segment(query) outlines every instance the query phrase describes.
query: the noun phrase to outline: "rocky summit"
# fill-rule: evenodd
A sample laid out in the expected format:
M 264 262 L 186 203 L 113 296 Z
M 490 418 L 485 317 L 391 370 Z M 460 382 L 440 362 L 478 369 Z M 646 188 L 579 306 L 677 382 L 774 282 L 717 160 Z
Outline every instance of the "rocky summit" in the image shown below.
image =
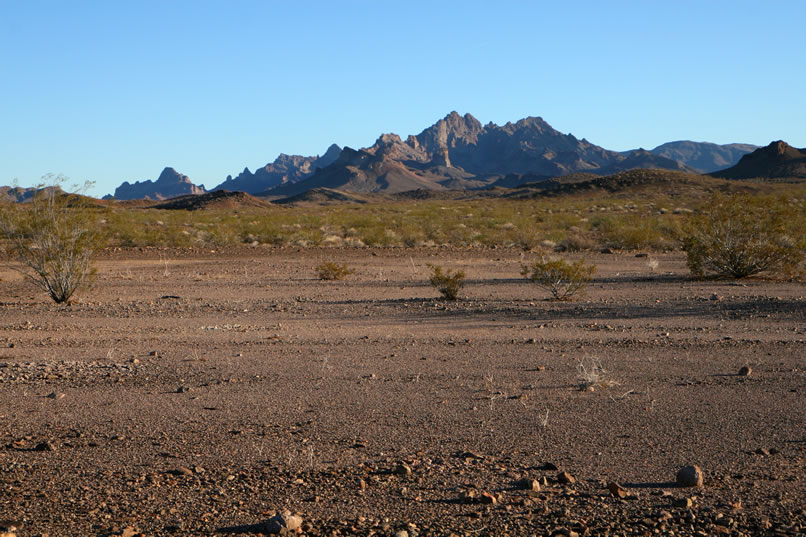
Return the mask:
M 734 166 L 725 170 L 712 174 L 717 177 L 732 179 L 771 178 L 806 178 L 806 149 L 797 149 L 782 141 L 775 141 L 768 145 L 742 157 L 740 161 Z
M 183 195 L 194 194 L 201 194 L 206 192 L 204 185 L 196 185 L 192 183 L 189 177 L 178 172 L 174 168 L 165 167 L 156 181 L 146 180 L 133 183 L 123 182 L 115 191 L 114 198 L 118 200 L 146 199 L 157 200 L 162 200 Z

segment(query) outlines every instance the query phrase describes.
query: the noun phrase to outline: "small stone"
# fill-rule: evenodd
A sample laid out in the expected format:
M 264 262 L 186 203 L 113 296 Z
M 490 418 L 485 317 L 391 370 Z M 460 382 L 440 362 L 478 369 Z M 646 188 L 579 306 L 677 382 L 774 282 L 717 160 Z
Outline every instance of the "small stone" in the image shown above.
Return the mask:
M 750 376 L 752 373 L 752 368 L 748 366 L 744 366 L 739 369 L 738 374 L 740 376 Z
M 613 249 L 607 247 L 600 249 L 600 253 L 605 254 L 612 254 L 614 253 Z
M 276 514 L 263 524 L 263 531 L 270 534 L 279 534 L 290 531 L 296 531 L 301 528 L 303 521 L 301 517 L 292 514 L 288 511 Z
M 540 491 L 540 483 L 536 479 L 526 478 L 515 482 L 519 489 L 524 490 L 536 491 Z
M 403 476 L 409 476 L 412 474 L 412 470 L 410 466 L 405 462 L 401 461 L 395 468 L 392 473 Z
M 623 498 L 627 496 L 627 490 L 615 482 L 608 482 L 607 487 L 610 492 L 612 496 L 619 498 Z
M 154 350 L 149 353 L 149 356 L 154 357 L 160 357 L 160 353 L 158 351 Z
M 187 386 L 182 385 L 177 388 L 176 393 L 187 393 L 191 391 L 191 388 Z
M 679 470 L 676 476 L 676 480 L 677 484 L 683 487 L 699 487 L 703 486 L 703 474 L 701 469 L 695 465 L 690 466 L 685 466 Z
M 723 297 L 720 295 L 716 293 L 714 293 L 710 296 L 710 300 L 713 301 L 719 301 L 723 300 Z
M 650 255 L 648 253 L 644 252 L 638 252 L 640 253 L 636 253 L 635 256 L 637 258 L 646 258 Z
M 486 492 L 482 492 L 479 499 L 480 503 L 485 504 L 491 505 L 497 503 L 497 499 L 494 495 L 490 493 L 485 491 Z
M 56 447 L 49 441 L 45 441 L 37 444 L 33 449 L 33 451 L 47 451 L 49 452 L 56 451 Z
M 567 484 L 571 484 L 575 483 L 575 479 L 570 473 L 563 471 L 564 472 L 560 472 L 557 476 L 557 481 L 560 483 Z
M 65 397 L 65 393 L 52 392 L 46 396 L 47 398 L 54 399 L 61 399 Z
M 766 456 L 770 456 L 771 454 L 770 450 L 762 447 L 757 449 L 756 449 L 754 453 L 759 455 Z
M 180 466 L 180 467 L 170 470 L 166 473 L 177 476 L 191 476 L 193 475 L 193 471 L 186 467 L 182 466 Z
M 400 530 L 395 533 L 395 537 L 409 537 L 409 535 L 408 531 L 404 530 Z
M 134 537 L 139 534 L 138 530 L 131 526 L 126 526 L 128 527 L 124 528 L 120 534 L 119 533 L 120 537 Z
M 680 498 L 674 498 L 672 501 L 672 506 L 678 508 L 688 508 L 692 507 L 693 503 L 691 498 L 685 497 Z

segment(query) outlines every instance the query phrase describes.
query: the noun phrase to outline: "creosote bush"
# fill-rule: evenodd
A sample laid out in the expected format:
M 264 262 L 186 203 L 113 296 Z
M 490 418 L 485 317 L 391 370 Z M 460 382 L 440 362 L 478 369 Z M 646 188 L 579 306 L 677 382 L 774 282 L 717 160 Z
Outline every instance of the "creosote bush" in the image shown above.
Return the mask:
M 347 264 L 341 264 L 334 262 L 325 262 L 316 267 L 317 273 L 320 280 L 331 281 L 336 281 L 343 280 L 350 275 L 355 273 L 354 269 L 349 268 Z
M 791 227 L 802 221 L 787 204 L 785 200 L 761 200 L 744 195 L 714 197 L 703 212 L 691 218 L 686 225 L 682 241 L 687 257 L 687 263 L 692 275 L 699 278 L 708 274 L 737 278 L 742 278 L 761 273 L 782 276 L 792 276 L 799 272 L 806 256 L 806 234 Z
M 431 270 L 431 275 L 429 279 L 430 284 L 439 291 L 444 298 L 450 300 L 457 300 L 459 292 L 464 285 L 465 275 L 464 271 L 458 270 L 452 272 L 449 270 L 444 272 L 442 267 L 437 265 L 429 264 L 427 265 Z
M 5 258 L 19 263 L 10 265 L 47 292 L 56 303 L 66 303 L 77 290 L 88 285 L 94 272 L 91 262 L 96 251 L 101 245 L 93 209 L 82 206 L 81 197 L 63 193 L 60 188 L 43 187 L 35 194 L 30 203 L 6 206 L 0 213 L 0 236 L 3 240 Z M 62 178 L 56 178 L 56 185 Z
M 522 265 L 521 275 L 530 280 L 540 287 L 550 292 L 553 299 L 560 301 L 569 299 L 583 289 L 592 279 L 595 269 L 595 265 L 585 263 L 584 259 L 572 263 L 560 258 L 543 258 L 535 261 L 530 265 Z

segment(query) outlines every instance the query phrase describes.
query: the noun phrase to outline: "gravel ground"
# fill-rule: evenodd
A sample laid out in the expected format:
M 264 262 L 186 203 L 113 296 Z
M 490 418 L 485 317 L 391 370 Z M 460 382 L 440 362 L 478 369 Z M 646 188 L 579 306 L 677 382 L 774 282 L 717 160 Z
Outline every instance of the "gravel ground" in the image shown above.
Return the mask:
M 319 535 L 498 535 L 803 535 L 806 530 L 806 288 L 803 284 L 762 281 L 690 281 L 681 254 L 659 254 L 653 271 L 646 258 L 625 254 L 587 256 L 598 268 L 595 281 L 583 295 L 567 303 L 547 302 L 546 293 L 518 275 L 525 256 L 511 250 L 255 249 L 219 251 L 156 250 L 104 252 L 95 287 L 68 306 L 56 306 L 13 271 L 0 268 L 0 520 L 0 533 L 28 536 L 127 535 L 257 535 L 275 532 Z M 427 283 L 427 262 L 465 270 L 469 278 L 458 302 L 444 302 Z M 319 282 L 313 267 L 330 260 L 349 263 L 357 272 L 344 282 Z M 678 469 L 697 464 L 704 474 L 704 487 L 685 488 L 675 484 Z M 582 387 L 579 366 L 603 368 L 593 389 Z

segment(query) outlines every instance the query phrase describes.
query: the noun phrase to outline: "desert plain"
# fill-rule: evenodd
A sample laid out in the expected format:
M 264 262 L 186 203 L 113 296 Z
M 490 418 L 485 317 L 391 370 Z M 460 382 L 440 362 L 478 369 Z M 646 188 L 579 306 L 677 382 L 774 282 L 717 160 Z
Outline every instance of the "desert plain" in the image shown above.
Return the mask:
M 258 248 L 223 249 L 120 249 L 101 253 L 94 287 L 60 307 L 6 266 L 0 269 L 0 514 L 7 533 L 27 536 L 122 535 L 246 536 L 273 533 L 380 536 L 591 535 L 802 535 L 806 530 L 806 288 L 802 283 L 758 280 L 691 280 L 681 251 L 636 258 L 635 252 L 585 255 L 598 268 L 592 285 L 571 301 L 557 302 L 518 273 L 530 256 L 517 249 L 401 248 Z M 468 273 L 458 301 L 445 301 L 427 284 L 427 262 Z M 345 281 L 319 281 L 313 268 L 325 261 L 345 262 L 357 271 Z M 689 464 L 702 468 L 703 487 L 680 487 L 676 472 Z M 277 513 L 284 514 L 296 529 L 280 528 Z M 593 366 L 600 377 L 583 379 Z

